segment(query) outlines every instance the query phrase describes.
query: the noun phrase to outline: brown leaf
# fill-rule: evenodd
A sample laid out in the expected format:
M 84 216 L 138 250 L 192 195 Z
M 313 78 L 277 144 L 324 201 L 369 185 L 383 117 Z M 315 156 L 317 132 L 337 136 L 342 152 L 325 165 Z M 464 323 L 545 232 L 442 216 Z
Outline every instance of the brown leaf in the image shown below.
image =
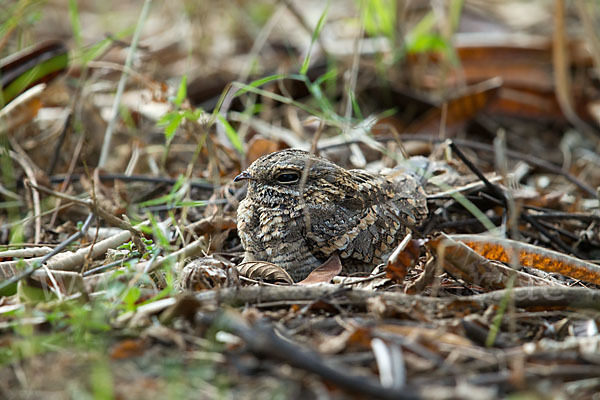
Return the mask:
M 410 282 L 406 285 L 404 290 L 406 294 L 417 294 L 422 292 L 426 287 L 434 282 L 436 272 L 437 268 L 437 264 L 434 258 L 432 258 L 427 261 L 421 274 L 416 280 Z
M 335 336 L 328 336 L 323 338 L 319 346 L 319 351 L 323 353 L 332 354 L 351 351 L 364 351 L 370 349 L 371 340 L 373 339 L 371 329 L 363 326 L 349 326 L 339 334 Z
M 370 344 L 373 336 L 371 330 L 367 328 L 363 327 L 358 327 L 353 331 L 352 331 L 347 340 L 347 344 L 359 348 L 366 349 L 370 348 Z
M 19 127 L 28 123 L 36 117 L 42 106 L 41 96 L 46 84 L 41 84 L 30 89 L 16 98 L 16 99 L 0 111 L 0 123 L 5 131 L 9 132 Z
M 293 284 L 294 282 L 288 273 L 281 267 L 275 264 L 263 261 L 253 261 L 244 263 L 237 266 L 240 275 L 252 279 L 265 281 L 273 283 L 284 284 Z
M 410 240 L 402 251 L 396 253 L 396 251 L 391 255 L 387 262 L 385 269 L 387 278 L 399 283 L 402 283 L 407 274 L 408 270 L 414 266 L 418 260 L 420 253 L 420 248 L 416 240 Z
M 452 87 L 459 87 L 465 83 L 470 85 L 497 77 L 502 79 L 503 85 L 497 97 L 487 107 L 488 113 L 530 118 L 563 119 L 563 112 L 557 100 L 557 93 L 561 93 L 561 88 L 554 85 L 557 78 L 553 72 L 553 57 L 559 57 L 561 53 L 553 51 L 551 41 L 537 37 L 525 38 L 517 43 L 510 34 L 505 37 L 499 37 L 492 43 L 483 39 L 478 44 L 476 40 L 466 44 L 457 43 L 456 51 L 460 59 L 460 68 L 450 72 L 449 76 L 442 82 L 439 73 L 434 73 L 425 79 L 426 88 L 436 90 L 441 86 Z M 589 52 L 581 52 L 582 41 L 571 39 L 561 47 L 572 56 L 568 60 L 561 56 L 560 58 L 568 68 L 578 67 L 582 69 L 586 68 L 590 62 Z M 573 105 L 579 114 L 585 117 L 585 111 L 581 109 L 587 102 L 586 90 L 574 83 L 571 93 L 575 97 Z M 556 34 L 566 39 L 570 36 L 561 32 Z M 439 61 L 434 55 L 433 60 Z
M 491 114 L 496 115 L 506 115 L 530 119 L 544 118 L 547 119 L 563 119 L 562 112 L 553 92 L 541 92 L 529 89 L 516 88 L 509 88 L 503 87 L 498 97 L 488 105 L 487 111 Z
M 262 156 L 276 151 L 281 150 L 285 147 L 284 143 L 275 141 L 257 136 L 253 137 L 248 144 L 248 149 L 246 153 L 246 163 L 250 164 Z
M 326 283 L 330 281 L 335 276 L 339 275 L 342 269 L 342 265 L 340 260 L 337 254 L 333 254 L 330 258 L 321 265 L 311 272 L 308 277 L 298 283 L 298 284 L 305 285 L 317 283 Z
M 110 359 L 123 359 L 140 356 L 143 352 L 146 346 L 146 341 L 141 339 L 127 339 L 116 343 L 111 349 L 110 354 Z
M 447 113 L 444 121 L 442 121 L 442 115 L 443 111 L 442 107 L 435 108 L 426 113 L 423 117 L 412 123 L 405 129 L 410 132 L 421 132 L 438 133 L 440 129 L 440 123 L 444 123 L 447 135 L 452 136 L 459 129 L 469 122 L 482 110 L 486 107 L 490 100 L 496 97 L 502 84 L 502 80 L 498 78 L 494 78 L 469 87 L 462 93 L 447 101 Z
M 507 35 L 504 39 L 500 39 L 495 43 L 485 43 L 484 39 L 480 44 L 474 44 L 459 46 L 456 50 L 461 60 L 461 68 L 460 73 L 453 74 L 446 84 L 458 84 L 462 79 L 468 83 L 478 82 L 495 77 L 501 77 L 505 85 L 514 88 L 525 88 L 548 93 L 553 91 L 551 59 L 551 44 L 549 40 L 536 38 L 532 40 L 525 40 L 517 43 Z

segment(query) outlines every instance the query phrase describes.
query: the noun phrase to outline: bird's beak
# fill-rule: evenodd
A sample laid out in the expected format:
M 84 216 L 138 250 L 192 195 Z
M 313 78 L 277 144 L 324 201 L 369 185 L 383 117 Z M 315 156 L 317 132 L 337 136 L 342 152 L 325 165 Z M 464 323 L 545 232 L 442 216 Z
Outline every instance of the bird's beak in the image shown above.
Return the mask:
M 246 171 L 242 171 L 241 173 L 234 178 L 234 182 L 238 182 L 242 180 L 252 180 L 254 179 L 250 173 Z

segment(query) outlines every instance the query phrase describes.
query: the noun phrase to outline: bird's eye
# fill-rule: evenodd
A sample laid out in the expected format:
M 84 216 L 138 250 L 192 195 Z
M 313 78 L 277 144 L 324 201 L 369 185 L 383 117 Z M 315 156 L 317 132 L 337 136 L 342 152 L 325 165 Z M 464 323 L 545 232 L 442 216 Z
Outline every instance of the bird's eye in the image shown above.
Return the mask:
M 299 179 L 299 174 L 296 172 L 286 172 L 279 174 L 276 178 L 279 183 L 284 184 L 291 184 L 297 182 Z

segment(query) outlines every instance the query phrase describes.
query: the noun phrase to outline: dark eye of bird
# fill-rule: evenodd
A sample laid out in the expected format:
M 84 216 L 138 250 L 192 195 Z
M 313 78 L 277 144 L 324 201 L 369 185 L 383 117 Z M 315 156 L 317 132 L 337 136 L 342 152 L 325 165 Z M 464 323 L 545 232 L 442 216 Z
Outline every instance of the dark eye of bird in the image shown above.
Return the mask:
M 291 184 L 297 182 L 299 179 L 299 174 L 295 172 L 286 172 L 279 174 L 276 178 L 279 183 L 284 184 Z

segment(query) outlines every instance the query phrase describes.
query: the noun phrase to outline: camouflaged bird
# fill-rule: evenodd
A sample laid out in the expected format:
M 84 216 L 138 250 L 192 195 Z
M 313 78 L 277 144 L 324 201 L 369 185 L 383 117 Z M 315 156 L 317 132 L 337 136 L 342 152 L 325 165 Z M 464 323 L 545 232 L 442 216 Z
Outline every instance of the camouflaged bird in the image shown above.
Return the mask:
M 261 157 L 235 178 L 235 181 L 248 180 L 247 196 L 238 207 L 238 232 L 245 251 L 244 262 L 255 261 L 266 261 L 277 264 L 286 270 L 295 281 L 303 279 L 335 252 L 341 257 L 344 273 L 369 272 L 378 264 L 385 260 L 408 231 L 408 227 L 418 225 L 427 215 L 426 196 L 417 179 L 409 175 L 402 175 L 392 179 L 359 170 L 347 170 L 325 159 L 301 150 L 290 149 L 277 152 Z M 305 179 L 302 174 L 308 168 Z

